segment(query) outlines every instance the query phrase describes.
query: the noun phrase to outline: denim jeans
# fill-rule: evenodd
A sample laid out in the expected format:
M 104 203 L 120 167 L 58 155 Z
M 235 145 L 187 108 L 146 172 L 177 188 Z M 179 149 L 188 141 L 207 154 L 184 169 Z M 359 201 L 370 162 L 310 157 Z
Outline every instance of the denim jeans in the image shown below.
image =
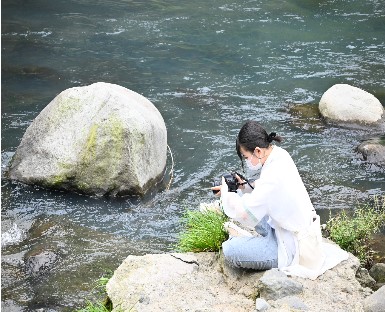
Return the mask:
M 264 217 L 260 222 L 255 229 L 261 236 L 248 237 L 236 236 L 229 239 L 222 244 L 223 253 L 226 261 L 231 265 L 238 268 L 242 268 L 258 270 L 266 270 L 278 267 L 278 253 L 277 240 L 274 231 L 267 222 L 268 217 Z

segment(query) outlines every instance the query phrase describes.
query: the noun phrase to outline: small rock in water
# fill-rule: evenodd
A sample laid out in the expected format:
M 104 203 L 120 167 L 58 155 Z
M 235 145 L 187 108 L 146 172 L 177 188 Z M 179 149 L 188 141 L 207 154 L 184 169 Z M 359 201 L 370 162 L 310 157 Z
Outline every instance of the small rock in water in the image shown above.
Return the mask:
M 26 264 L 26 269 L 27 273 L 33 276 L 37 276 L 41 274 L 50 270 L 58 260 L 58 256 L 54 253 L 50 251 L 44 251 L 40 253 L 39 254 L 27 257 L 25 262 Z

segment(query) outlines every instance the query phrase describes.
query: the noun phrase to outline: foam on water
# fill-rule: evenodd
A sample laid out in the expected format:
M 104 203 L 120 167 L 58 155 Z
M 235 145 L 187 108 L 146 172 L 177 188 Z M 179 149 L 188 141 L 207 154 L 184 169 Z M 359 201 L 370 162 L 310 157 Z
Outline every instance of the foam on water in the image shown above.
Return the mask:
M 16 223 L 13 223 L 12 227 L 6 231 L 1 233 L 1 246 L 4 247 L 11 245 L 13 245 L 19 243 L 23 240 L 24 235 L 22 230 L 20 230 Z

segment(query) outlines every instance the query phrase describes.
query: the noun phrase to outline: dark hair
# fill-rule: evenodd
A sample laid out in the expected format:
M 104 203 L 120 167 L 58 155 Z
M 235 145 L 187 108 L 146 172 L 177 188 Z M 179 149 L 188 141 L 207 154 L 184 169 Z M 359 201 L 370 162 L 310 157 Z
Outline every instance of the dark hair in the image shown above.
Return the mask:
M 236 150 L 238 155 L 241 160 L 243 159 L 240 150 L 241 145 L 246 151 L 254 152 L 255 148 L 258 147 L 263 148 L 267 148 L 273 141 L 282 142 L 283 139 L 274 132 L 267 134 L 266 130 L 259 124 L 255 121 L 247 121 L 242 127 L 239 132 L 236 141 Z

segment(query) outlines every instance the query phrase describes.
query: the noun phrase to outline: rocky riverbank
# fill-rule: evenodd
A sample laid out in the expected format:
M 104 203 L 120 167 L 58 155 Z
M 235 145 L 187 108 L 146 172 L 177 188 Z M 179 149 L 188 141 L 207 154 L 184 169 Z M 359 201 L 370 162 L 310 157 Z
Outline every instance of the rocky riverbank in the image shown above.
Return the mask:
M 385 311 L 385 303 L 383 299 L 385 295 L 385 285 L 375 292 L 371 288 L 362 286 L 356 278 L 356 273 L 359 269 L 359 262 L 357 258 L 350 254 L 348 259 L 325 273 L 314 281 L 297 277 L 288 277 L 276 269 L 259 272 L 233 269 L 226 264 L 220 253 L 194 253 L 176 254 L 158 254 L 139 256 L 128 256 L 116 271 L 107 285 L 107 293 L 113 304 L 115 310 L 132 311 L 205 311 L 209 312 L 276 311 L 377 311 Z

